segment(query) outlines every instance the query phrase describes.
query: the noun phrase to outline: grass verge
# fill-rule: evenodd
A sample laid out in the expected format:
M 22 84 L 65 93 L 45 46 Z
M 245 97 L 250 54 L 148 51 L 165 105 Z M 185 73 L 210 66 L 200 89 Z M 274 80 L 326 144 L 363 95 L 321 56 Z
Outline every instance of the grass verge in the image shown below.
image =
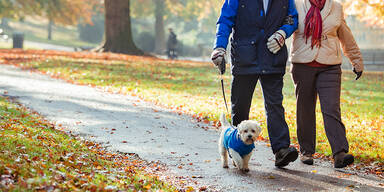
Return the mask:
M 77 139 L 61 131 L 56 130 L 53 125 L 44 119 L 39 115 L 11 102 L 4 97 L 0 97 L 0 191 L 51 191 L 55 190 L 64 191 L 116 191 L 120 190 L 129 191 L 177 191 L 175 188 L 159 180 L 156 176 L 148 174 L 143 170 L 150 166 L 154 168 L 159 165 L 148 164 L 132 156 L 106 152 L 102 147 L 94 143 Z
M 35 69 L 51 75 L 65 79 L 72 82 L 102 87 L 107 90 L 135 95 L 159 104 L 167 106 L 179 111 L 190 113 L 206 122 L 216 122 L 220 113 L 225 111 L 216 71 L 211 65 L 206 63 L 178 62 L 142 58 L 138 57 L 127 61 L 76 59 L 62 58 L 27 63 L 23 66 Z M 341 107 L 342 111 L 342 118 L 347 128 L 347 136 L 350 143 L 350 151 L 360 160 L 376 160 L 384 163 L 384 73 L 366 72 L 361 80 L 354 81 L 354 75 L 346 70 L 343 75 Z M 286 119 L 290 129 L 293 143 L 297 143 L 296 135 L 295 104 L 294 87 L 290 76 L 288 73 L 285 77 L 285 85 L 283 90 L 284 98 L 284 106 L 286 110 Z M 251 118 L 259 121 L 264 128 L 263 137 L 267 137 L 263 100 L 260 86 L 255 90 L 251 114 Z M 317 151 L 322 154 L 330 155 L 331 151 L 324 131 L 320 107 L 317 105 Z M 230 77 L 228 73 L 224 78 L 226 83 L 226 94 L 230 96 Z
M 9 42 L 0 41 L 0 49 L 12 49 L 13 45 L 11 40 L 7 41 Z M 40 48 L 32 46 L 31 46 L 27 44 L 24 44 L 24 49 L 28 50 L 33 49 L 35 50 Z
M 219 114 L 225 111 L 216 69 L 210 63 L 204 63 L 180 61 L 174 61 L 114 54 L 79 53 L 28 51 L 14 51 L 9 54 L 7 50 L 2 50 L 0 57 L 7 63 L 12 63 L 27 69 L 36 70 L 56 78 L 60 78 L 72 83 L 95 86 L 114 93 L 130 94 L 172 109 L 178 112 L 188 113 L 200 120 L 218 127 L 217 121 Z M 372 172 L 383 175 L 384 151 L 384 72 L 365 72 L 362 78 L 357 81 L 354 80 L 354 74 L 349 71 L 344 71 L 342 77 L 342 95 L 341 102 L 342 118 L 347 130 L 347 135 L 350 145 L 350 152 L 355 155 L 357 161 L 361 161 L 365 167 L 368 163 L 375 166 Z M 292 143 L 297 145 L 294 87 L 289 72 L 284 77 L 285 86 L 283 90 L 286 119 L 290 129 Z M 262 125 L 264 138 L 268 139 L 262 94 L 259 84 L 255 91 L 250 114 L 250 118 L 259 121 Z M 324 130 L 321 113 L 319 105 L 317 105 L 317 156 L 331 156 L 331 151 Z M 226 95 L 230 96 L 230 76 L 228 72 L 224 77 L 226 85 Z

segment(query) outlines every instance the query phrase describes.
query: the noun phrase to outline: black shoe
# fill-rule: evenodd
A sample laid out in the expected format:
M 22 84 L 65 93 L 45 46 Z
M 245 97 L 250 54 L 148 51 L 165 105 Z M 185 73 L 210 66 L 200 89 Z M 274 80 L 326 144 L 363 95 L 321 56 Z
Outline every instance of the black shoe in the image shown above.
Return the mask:
M 343 168 L 353 163 L 354 161 L 354 156 L 350 154 L 346 154 L 345 152 L 341 152 L 337 153 L 334 157 L 334 167 L 337 168 Z
M 304 154 L 306 155 L 301 155 L 300 158 L 301 162 L 308 165 L 313 165 L 314 161 L 313 159 L 313 155 L 311 154 Z
M 275 155 L 275 160 L 276 158 L 275 165 L 275 166 L 279 167 L 283 167 L 288 165 L 289 163 L 294 161 L 296 160 L 298 156 L 298 153 L 296 149 L 297 148 L 291 147 L 287 148 L 283 148 L 278 151 Z

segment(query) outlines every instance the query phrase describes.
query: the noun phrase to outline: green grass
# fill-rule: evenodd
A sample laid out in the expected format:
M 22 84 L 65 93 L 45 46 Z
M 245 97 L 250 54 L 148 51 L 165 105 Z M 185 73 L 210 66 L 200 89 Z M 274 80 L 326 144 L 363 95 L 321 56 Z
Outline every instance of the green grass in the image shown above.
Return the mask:
M 11 40 L 7 42 L 1 41 L 0 42 L 0 49 L 11 49 L 13 45 Z M 31 46 L 24 44 L 24 49 L 33 49 L 35 50 L 40 48 L 32 46 Z
M 131 157 L 106 152 L 99 145 L 72 137 L 62 132 L 55 129 L 54 126 L 35 113 L 33 113 L 20 106 L 15 104 L 0 96 L 0 174 L 1 178 L 0 191 L 51 191 L 56 188 L 60 191 L 103 191 L 116 191 L 120 189 L 126 191 L 145 191 L 150 190 L 177 191 L 173 187 L 144 172 L 143 170 L 147 164 Z
M 182 112 L 189 113 L 207 122 L 216 122 L 219 114 L 225 111 L 216 69 L 209 63 L 176 62 L 164 60 L 158 60 L 138 57 L 134 57 L 128 61 L 82 60 L 77 60 L 65 58 L 31 63 L 25 65 L 70 81 L 82 84 L 89 84 L 105 88 L 106 90 L 135 95 L 158 104 L 169 107 Z M 341 107 L 343 121 L 347 129 L 347 135 L 350 145 L 350 150 L 359 160 L 368 161 L 376 160 L 384 163 L 384 73 L 365 72 L 361 80 L 355 81 L 354 76 L 350 71 L 344 71 L 343 75 Z M 297 144 L 294 87 L 289 72 L 285 76 L 285 85 L 283 91 L 287 122 L 290 128 L 292 142 Z M 262 94 L 259 84 L 255 91 L 251 111 L 251 118 L 260 122 L 263 128 L 263 135 L 267 138 L 266 124 Z M 320 108 L 318 104 L 317 109 L 317 152 L 330 156 L 331 152 L 324 130 Z M 225 79 L 227 97 L 230 97 L 230 76 L 227 72 Z
M 25 40 L 31 41 L 51 44 L 72 47 L 79 47 L 83 46 L 88 47 L 96 47 L 98 44 L 91 43 L 79 40 L 78 36 L 77 28 L 72 26 L 66 26 L 68 27 L 60 26 L 54 26 L 53 31 L 52 40 L 47 39 L 48 34 L 47 29 L 48 24 L 44 19 L 38 18 L 27 18 L 24 22 L 10 21 L 10 25 L 13 31 L 18 31 L 23 32 L 25 36 Z M 8 31 L 11 39 L 12 37 L 12 32 Z

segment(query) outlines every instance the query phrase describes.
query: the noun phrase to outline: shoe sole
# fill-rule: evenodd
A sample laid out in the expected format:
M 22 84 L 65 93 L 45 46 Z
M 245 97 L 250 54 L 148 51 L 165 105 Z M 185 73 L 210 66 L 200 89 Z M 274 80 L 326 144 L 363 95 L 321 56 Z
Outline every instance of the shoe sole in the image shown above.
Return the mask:
M 291 151 L 279 161 L 275 163 L 275 167 L 276 166 L 280 168 L 286 166 L 291 162 L 295 161 L 296 160 L 298 156 L 298 152 L 296 151 Z
M 346 156 L 348 157 L 343 160 L 343 164 L 339 165 L 336 165 L 333 167 L 338 168 L 343 168 L 353 163 L 354 161 L 354 157 L 352 156 Z

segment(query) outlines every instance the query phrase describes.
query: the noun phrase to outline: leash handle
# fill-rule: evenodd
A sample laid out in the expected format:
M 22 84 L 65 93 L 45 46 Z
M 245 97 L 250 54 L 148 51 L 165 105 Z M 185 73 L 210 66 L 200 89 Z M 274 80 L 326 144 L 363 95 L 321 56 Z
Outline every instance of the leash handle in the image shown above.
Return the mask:
M 223 55 L 222 61 L 218 67 L 220 75 L 224 75 L 224 74 L 226 70 L 226 67 L 225 58 Z

